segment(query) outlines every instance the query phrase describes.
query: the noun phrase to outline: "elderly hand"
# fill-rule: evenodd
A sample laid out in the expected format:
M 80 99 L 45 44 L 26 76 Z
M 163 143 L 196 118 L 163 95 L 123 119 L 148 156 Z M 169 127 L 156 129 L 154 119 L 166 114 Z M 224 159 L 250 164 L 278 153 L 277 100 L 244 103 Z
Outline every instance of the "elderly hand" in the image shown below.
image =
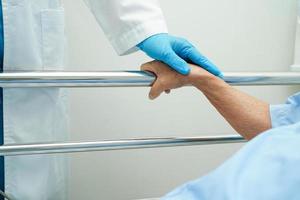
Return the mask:
M 185 76 L 178 73 L 163 63 L 158 61 L 152 61 L 147 63 L 146 63 L 141 66 L 141 70 L 145 71 L 149 71 L 155 74 L 157 78 L 153 84 L 149 94 L 149 98 L 153 100 L 154 99 L 156 98 L 163 92 L 169 93 L 171 89 L 174 89 L 179 88 L 183 86 L 193 84 L 200 81 L 205 81 L 209 79 L 214 78 L 215 80 L 216 77 L 207 71 L 195 65 L 190 64 L 191 71 L 190 71 L 189 75 Z

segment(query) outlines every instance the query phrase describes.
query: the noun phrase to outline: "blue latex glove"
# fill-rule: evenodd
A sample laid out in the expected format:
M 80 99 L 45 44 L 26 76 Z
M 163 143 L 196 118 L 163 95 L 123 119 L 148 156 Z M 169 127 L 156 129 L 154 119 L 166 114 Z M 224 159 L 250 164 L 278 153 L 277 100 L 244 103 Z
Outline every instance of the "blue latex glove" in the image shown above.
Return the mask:
M 137 46 L 149 56 L 157 60 L 161 61 L 165 63 L 181 74 L 186 75 L 190 73 L 190 68 L 187 62 L 189 62 L 200 66 L 208 71 L 213 74 L 222 78 L 223 77 L 221 71 L 211 62 L 205 57 L 189 42 L 185 39 L 173 36 L 166 33 L 157 34 L 150 37 L 146 39 L 139 44 Z

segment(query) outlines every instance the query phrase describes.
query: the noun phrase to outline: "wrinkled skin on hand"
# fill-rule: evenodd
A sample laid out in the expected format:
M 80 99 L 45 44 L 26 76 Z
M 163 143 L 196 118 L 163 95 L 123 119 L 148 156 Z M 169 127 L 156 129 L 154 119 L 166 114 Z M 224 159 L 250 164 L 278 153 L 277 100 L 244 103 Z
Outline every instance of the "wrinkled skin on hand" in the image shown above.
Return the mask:
M 192 64 L 190 64 L 191 70 L 191 72 L 186 76 L 187 75 L 182 75 L 177 72 L 169 67 L 165 64 L 159 61 L 152 61 L 147 63 L 146 63 L 141 66 L 141 70 L 146 71 L 152 72 L 156 75 L 156 79 L 152 86 L 149 94 L 149 98 L 152 100 L 158 97 L 162 92 L 170 93 L 171 90 L 174 89 L 182 87 L 186 85 L 193 85 L 195 82 L 204 81 L 210 78 L 214 78 L 216 77 L 204 69 Z

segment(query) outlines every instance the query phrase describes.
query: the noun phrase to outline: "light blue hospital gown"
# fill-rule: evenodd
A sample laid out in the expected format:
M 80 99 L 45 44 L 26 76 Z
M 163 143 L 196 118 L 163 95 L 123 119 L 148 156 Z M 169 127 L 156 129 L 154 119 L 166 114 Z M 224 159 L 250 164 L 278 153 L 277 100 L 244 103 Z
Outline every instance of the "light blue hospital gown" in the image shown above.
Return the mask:
M 211 173 L 197 180 L 188 183 L 176 189 L 161 199 L 164 200 L 300 200 L 300 92 L 289 98 L 286 104 L 280 105 L 274 105 L 270 107 L 272 124 L 272 129 L 261 134 L 249 142 L 236 154 Z

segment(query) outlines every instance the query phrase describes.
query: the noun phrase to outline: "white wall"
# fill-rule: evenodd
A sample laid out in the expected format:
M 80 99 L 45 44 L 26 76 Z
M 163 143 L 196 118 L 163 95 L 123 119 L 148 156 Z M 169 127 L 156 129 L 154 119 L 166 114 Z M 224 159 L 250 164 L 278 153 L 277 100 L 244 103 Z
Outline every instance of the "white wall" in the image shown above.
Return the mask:
M 293 56 L 296 15 L 296 0 L 190 0 L 186 1 L 162 0 L 161 2 L 171 33 L 185 37 L 192 41 L 203 53 L 209 57 L 224 71 L 285 71 L 292 64 Z M 186 88 L 174 91 L 168 96 L 164 96 L 153 102 L 147 99 L 148 88 L 108 88 L 106 89 L 71 89 L 71 108 L 70 106 L 72 140 L 93 140 L 156 136 L 186 136 L 201 135 L 230 134 L 235 133 L 209 104 L 201 94 L 192 88 Z M 216 167 L 229 156 L 239 149 L 241 145 L 225 145 L 139 150 L 76 154 L 71 156 L 71 199 L 98 199 L 109 200 L 134 199 L 160 196 L 183 182 L 196 178 Z M 66 15 L 67 31 L 69 38 L 69 65 L 68 70 L 133 70 L 138 69 L 140 64 L 150 59 L 140 53 L 118 58 L 92 16 L 82 2 L 78 0 L 63 0 L 66 8 Z M 281 102 L 291 93 L 298 88 L 276 87 L 245 87 L 241 89 L 268 101 L 274 103 Z

